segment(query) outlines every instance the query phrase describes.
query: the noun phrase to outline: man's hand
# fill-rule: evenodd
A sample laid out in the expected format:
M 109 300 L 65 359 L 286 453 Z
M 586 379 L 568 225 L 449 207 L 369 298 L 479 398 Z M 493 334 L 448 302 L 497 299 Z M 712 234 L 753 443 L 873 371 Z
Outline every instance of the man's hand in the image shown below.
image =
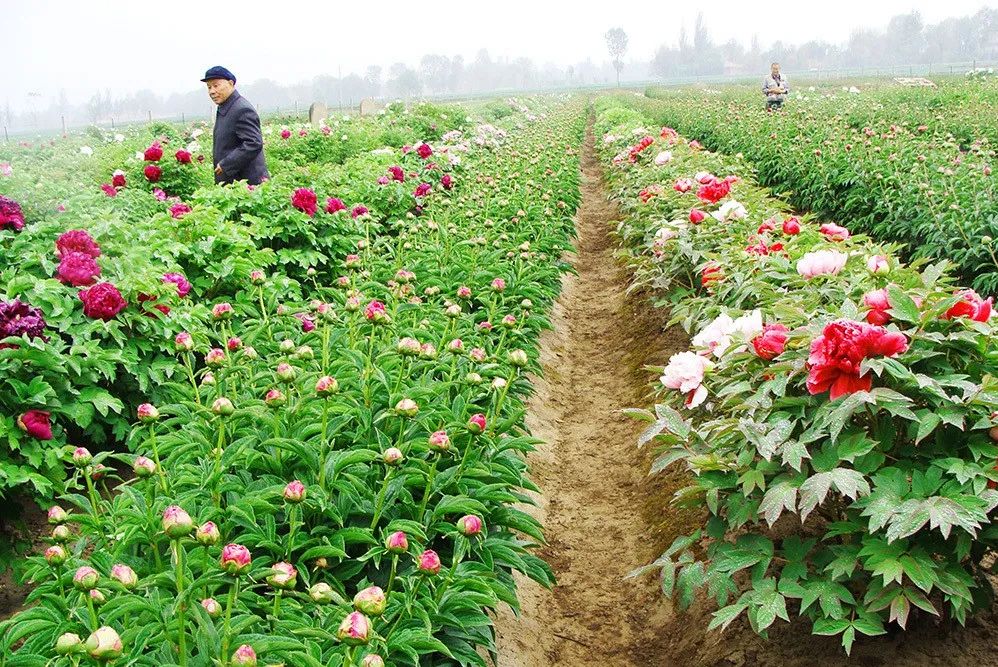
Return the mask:
M 215 168 L 214 172 L 217 176 L 223 174 L 223 169 L 220 164 Z

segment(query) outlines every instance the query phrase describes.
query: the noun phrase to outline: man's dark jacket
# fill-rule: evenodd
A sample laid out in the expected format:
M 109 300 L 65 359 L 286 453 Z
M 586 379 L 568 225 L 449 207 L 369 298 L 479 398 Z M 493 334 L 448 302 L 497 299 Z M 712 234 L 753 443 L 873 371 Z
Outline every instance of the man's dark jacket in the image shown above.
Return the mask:
M 256 185 L 269 176 L 263 150 L 263 141 L 259 116 L 251 103 L 237 91 L 233 91 L 229 98 L 218 106 L 213 136 L 213 164 L 217 166 L 221 165 L 223 172 L 214 176 L 217 183 L 229 183 L 239 180 L 245 180 L 250 184 Z

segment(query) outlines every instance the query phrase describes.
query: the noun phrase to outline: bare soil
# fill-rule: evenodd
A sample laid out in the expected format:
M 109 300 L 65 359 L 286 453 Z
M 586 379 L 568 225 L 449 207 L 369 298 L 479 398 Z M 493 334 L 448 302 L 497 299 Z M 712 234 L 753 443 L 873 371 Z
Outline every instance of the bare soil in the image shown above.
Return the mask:
M 650 385 L 655 379 L 646 366 L 663 365 L 671 354 L 689 348 L 684 332 L 663 329 L 666 313 L 652 309 L 641 295 L 625 296 L 629 275 L 614 257 L 615 244 L 611 233 L 620 214 L 608 200 L 590 129 L 582 153 L 583 197 L 576 219 L 578 238 L 572 262 L 578 274 L 566 276 L 553 313 L 553 328 L 541 337 L 542 377 L 534 378 L 536 392 L 529 405 L 528 427 L 545 442 L 531 457 L 532 477 L 542 491 L 532 512 L 544 523 L 548 544 L 539 554 L 551 565 L 559 582 L 551 592 L 520 577 L 521 614 L 503 613 L 496 620 L 500 667 L 582 666 L 783 667 L 827 666 L 984 667 L 998 664 L 998 614 L 991 612 L 970 620 L 966 629 L 929 618 L 912 619 L 908 631 L 857 641 L 848 659 L 835 638 L 814 637 L 801 621 L 771 627 L 769 640 L 756 636 L 742 618 L 722 634 L 705 630 L 716 605 L 699 599 L 689 611 L 677 611 L 662 595 L 655 574 L 624 580 L 629 571 L 653 561 L 675 537 L 700 525 L 701 515 L 678 510 L 668 502 L 676 489 L 686 485 L 684 472 L 671 470 L 653 477 L 646 475 L 655 453 L 635 447 L 642 425 L 620 413 L 626 407 L 651 407 Z

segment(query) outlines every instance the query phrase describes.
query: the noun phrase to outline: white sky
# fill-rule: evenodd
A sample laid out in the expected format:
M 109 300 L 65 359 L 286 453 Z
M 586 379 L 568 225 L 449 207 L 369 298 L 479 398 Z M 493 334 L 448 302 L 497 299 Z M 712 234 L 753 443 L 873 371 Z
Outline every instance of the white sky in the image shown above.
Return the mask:
M 797 44 L 814 38 L 843 43 L 854 28 L 882 28 L 891 16 L 917 9 L 926 23 L 971 14 L 985 6 L 998 7 L 997 0 L 839 0 L 832 2 L 716 0 L 701 4 L 619 0 L 592 2 L 517 0 L 419 2 L 392 0 L 291 0 L 284 2 L 269 0 L 0 0 L 0 34 L 4 43 L 0 60 L 0 102 L 23 110 L 30 91 L 42 94 L 35 104 L 43 108 L 64 88 L 72 104 L 87 100 L 96 90 L 110 88 L 114 97 L 148 87 L 161 93 L 186 92 L 196 86 L 208 65 L 222 64 L 230 68 L 244 83 L 267 77 L 284 84 L 307 80 L 319 74 L 362 73 L 368 64 L 387 66 L 400 60 L 414 67 L 424 53 L 461 54 L 470 62 L 480 48 L 487 48 L 493 58 L 529 56 L 539 67 L 548 61 L 562 66 L 591 57 L 595 63 L 607 59 L 603 32 L 619 24 L 630 37 L 627 59 L 648 60 L 662 43 L 674 44 L 684 23 L 690 31 L 697 11 L 702 11 L 712 39 L 719 43 L 733 37 L 747 45 L 755 33 L 764 48 L 777 39 Z

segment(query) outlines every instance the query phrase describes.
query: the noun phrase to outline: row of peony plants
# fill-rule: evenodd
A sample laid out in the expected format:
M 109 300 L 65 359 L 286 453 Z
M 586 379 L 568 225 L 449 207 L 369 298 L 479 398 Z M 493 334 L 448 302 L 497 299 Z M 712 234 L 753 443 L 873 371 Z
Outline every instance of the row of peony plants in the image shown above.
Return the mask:
M 462 177 L 461 157 L 473 150 L 492 150 L 476 143 L 477 136 L 427 123 L 424 104 L 412 111 L 397 110 L 373 120 L 342 120 L 343 125 L 387 128 L 404 133 L 418 127 L 447 140 L 432 145 L 410 134 L 411 145 L 356 154 L 341 165 L 322 164 L 308 174 L 274 163 L 274 178 L 259 187 L 197 187 L 212 180 L 199 144 L 210 139 L 199 124 L 182 130 L 160 125 L 155 139 L 139 133 L 75 157 L 82 171 L 106 182 L 90 182 L 50 212 L 0 196 L 0 257 L 9 258 L 0 272 L 4 295 L 0 315 L 0 396 L 5 407 L 0 434 L 11 445 L 1 455 L 0 494 L 15 490 L 46 500 L 62 489 L 66 441 L 100 448 L 120 443 L 127 434 L 139 395 L 157 401 L 168 400 L 159 392 L 177 371 L 168 332 L 190 327 L 208 315 L 201 298 L 234 299 L 256 269 L 275 274 L 256 297 L 266 303 L 302 298 L 312 283 L 333 281 L 343 260 L 363 237 L 392 232 L 396 221 L 423 214 L 436 201 L 445 199 Z M 61 162 L 60 145 L 19 148 L 7 163 L 10 173 L 0 177 L 0 191 L 23 193 L 49 162 Z M 61 190 L 61 181 L 45 179 L 30 197 L 43 201 Z M 466 123 L 465 111 L 453 111 L 454 122 Z M 510 127 L 525 116 L 512 116 Z M 128 153 L 141 140 L 143 149 Z M 288 141 L 304 151 L 302 141 Z M 102 173 L 90 174 L 94 162 Z
M 900 262 L 895 250 L 843 226 L 794 215 L 755 182 L 744 160 L 710 152 L 669 128 L 648 129 L 654 116 L 642 102 L 602 97 L 597 118 L 608 181 L 625 214 L 618 233 L 640 286 L 651 290 L 692 336 L 690 351 L 675 354 L 662 370 L 655 412 L 633 411 L 651 423 L 639 444 L 653 443 L 661 452 L 652 471 L 680 464 L 689 472 L 689 484 L 675 495 L 676 504 L 706 508 L 703 527 L 681 537 L 649 568 L 661 571 L 663 590 L 686 608 L 703 589 L 719 604 L 710 628 L 724 628 L 744 614 L 753 629 L 762 634 L 778 619 L 808 618 L 816 635 L 839 635 L 847 652 L 859 635 L 883 635 L 890 623 L 905 628 L 912 613 L 933 614 L 964 623 L 972 611 L 989 607 L 994 595 L 988 576 L 998 537 L 991 515 L 998 504 L 998 381 L 991 299 L 953 285 L 948 263 Z
M 314 280 L 304 305 L 264 298 L 276 276 L 257 271 L 232 302 L 202 299 L 203 318 L 169 337 L 177 371 L 161 388 L 172 400 L 139 405 L 127 455 L 74 449 L 69 493 L 50 509 L 51 545 L 28 562 L 28 575 L 36 584 L 27 609 L 1 625 L 0 665 L 84 664 L 189 665 L 416 665 L 430 662 L 480 665 L 495 646 L 489 611 L 504 603 L 517 607 L 513 569 L 549 586 L 552 573 L 529 549 L 543 539 L 536 521 L 512 506 L 527 500 L 524 454 L 535 443 L 523 426 L 523 399 L 531 389 L 523 373 L 536 367 L 536 340 L 560 284 L 578 196 L 578 145 L 582 130 L 581 105 L 558 101 L 495 152 L 469 152 L 462 185 L 427 216 L 414 216 L 359 241 L 330 283 Z
M 907 91 L 900 106 L 893 101 L 902 95 L 895 90 L 869 91 L 859 96 L 810 94 L 791 101 L 781 113 L 765 113 L 756 92 L 700 98 L 690 91 L 671 93 L 655 90 L 647 108 L 658 123 L 669 124 L 717 151 L 744 154 L 754 165 L 763 184 L 792 193 L 793 202 L 823 218 L 848 220 L 854 228 L 880 239 L 905 244 L 908 256 L 950 260 L 958 277 L 980 291 L 998 291 L 998 257 L 993 240 L 998 237 L 998 185 L 992 171 L 995 165 L 998 130 L 992 116 L 998 97 L 994 83 L 962 82 L 948 84 L 943 91 L 927 90 Z M 952 118 L 969 117 L 977 122 L 954 122 Z

